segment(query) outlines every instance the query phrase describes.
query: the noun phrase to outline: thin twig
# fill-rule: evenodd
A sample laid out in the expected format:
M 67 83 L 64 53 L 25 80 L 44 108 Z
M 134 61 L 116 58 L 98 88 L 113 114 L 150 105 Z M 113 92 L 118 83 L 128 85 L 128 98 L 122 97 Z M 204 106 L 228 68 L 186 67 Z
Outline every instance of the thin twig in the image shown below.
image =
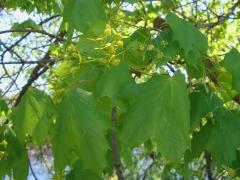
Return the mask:
M 10 33 L 17 32 L 21 32 L 34 33 L 38 33 L 46 35 L 52 38 L 63 40 L 64 39 L 60 37 L 53 34 L 51 34 L 43 30 L 35 29 L 9 29 L 11 30 L 0 31 L 0 34 Z
M 29 158 L 28 157 L 29 167 L 31 172 L 35 180 L 39 180 L 38 179 L 33 169 Z
M 23 96 L 27 91 L 29 88 L 33 83 L 36 80 L 43 74 L 52 66 L 53 66 L 55 62 L 54 60 L 49 63 L 50 57 L 51 59 L 50 52 L 51 51 L 48 51 L 43 58 L 39 63 L 33 70 L 29 79 L 28 80 L 28 81 L 23 87 L 19 94 L 19 95 L 16 100 L 14 105 L 16 106 L 20 101 Z M 66 33 L 67 32 L 61 32 L 59 35 L 59 37 L 64 37 Z M 58 43 L 59 41 L 59 39 L 56 39 L 54 42 L 54 43 Z
M 28 64 L 40 64 L 43 62 L 39 61 L 22 61 L 24 62 L 16 61 L 12 61 L 8 62 L 0 62 L 1 65 L 5 64 L 6 65 L 21 64 L 19 65 Z M 47 62 L 49 62 L 54 61 L 51 59 Z M 46 62 L 48 61 L 44 61 Z
M 199 24 L 195 26 L 198 28 L 212 28 L 218 25 L 225 23 L 231 15 L 233 15 L 235 10 L 240 4 L 240 0 L 238 0 L 235 4 L 234 3 L 232 7 L 231 7 L 229 12 L 224 16 L 219 16 L 219 18 L 216 22 L 204 24 Z

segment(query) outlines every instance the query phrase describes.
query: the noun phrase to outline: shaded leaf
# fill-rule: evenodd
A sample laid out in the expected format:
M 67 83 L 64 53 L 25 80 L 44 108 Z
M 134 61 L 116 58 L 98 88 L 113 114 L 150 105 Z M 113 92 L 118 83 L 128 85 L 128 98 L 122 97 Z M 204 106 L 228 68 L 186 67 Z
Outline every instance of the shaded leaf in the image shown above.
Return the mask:
M 223 108 L 217 110 L 214 114 L 214 123 L 208 122 L 200 131 L 196 136 L 194 136 L 192 145 L 194 146 L 195 152 L 197 152 L 196 155 L 200 155 L 200 152 L 203 152 L 204 149 L 208 150 L 211 154 L 213 158 L 213 161 L 218 165 L 224 164 L 229 165 L 236 159 L 236 151 L 239 146 L 240 146 L 240 119 L 239 115 L 231 111 L 229 111 Z
M 80 161 L 77 161 L 74 166 L 70 173 L 67 175 L 66 180 L 89 180 L 87 179 L 92 180 L 101 180 L 102 178 L 98 177 L 100 176 L 96 174 L 91 172 L 91 171 L 83 169 L 83 168 Z

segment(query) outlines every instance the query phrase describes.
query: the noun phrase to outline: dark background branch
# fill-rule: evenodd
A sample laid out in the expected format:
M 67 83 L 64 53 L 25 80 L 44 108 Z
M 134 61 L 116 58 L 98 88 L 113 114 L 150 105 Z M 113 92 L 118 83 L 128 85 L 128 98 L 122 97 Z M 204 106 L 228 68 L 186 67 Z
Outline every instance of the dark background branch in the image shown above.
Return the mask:
M 124 179 L 121 167 L 121 161 L 119 152 L 119 148 L 117 142 L 117 136 L 115 130 L 112 130 L 112 156 L 114 165 L 116 172 L 117 175 L 119 180 L 124 180 Z M 113 127 L 116 127 L 117 123 L 117 109 L 118 108 L 114 107 L 112 109 L 112 121 Z

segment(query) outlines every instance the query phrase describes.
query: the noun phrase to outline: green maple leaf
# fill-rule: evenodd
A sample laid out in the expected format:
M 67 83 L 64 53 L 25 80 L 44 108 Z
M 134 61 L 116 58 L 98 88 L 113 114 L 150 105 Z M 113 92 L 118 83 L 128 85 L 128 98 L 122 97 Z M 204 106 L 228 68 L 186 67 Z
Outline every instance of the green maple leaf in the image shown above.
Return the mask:
M 82 179 L 85 180 L 83 179 L 89 180 L 87 179 L 94 180 L 101 180 L 101 178 L 96 174 L 95 174 L 88 170 L 83 169 L 82 165 L 80 161 L 77 161 L 74 166 L 72 171 L 67 175 L 66 180 L 75 180 L 80 179 L 78 180 Z
M 55 83 L 59 89 L 62 88 L 73 87 L 78 87 L 85 90 L 90 91 L 95 91 L 96 87 L 96 85 L 102 74 L 102 72 L 105 67 L 101 64 L 96 62 L 92 62 L 84 64 L 79 65 L 78 63 L 71 61 L 63 61 L 65 62 L 61 63 L 59 67 L 57 67 L 53 75 L 53 78 L 57 77 L 57 82 L 55 82 Z
M 201 60 L 201 54 L 198 52 L 200 51 L 192 50 L 190 51 L 189 52 L 186 56 L 185 59 L 188 64 L 188 65 L 195 66 L 195 67 L 199 65 L 197 64 L 200 64 Z
M 106 54 L 106 53 L 101 47 L 98 42 L 94 39 L 91 39 L 83 35 L 81 36 L 79 36 L 77 46 L 80 53 L 85 56 L 89 56 L 95 58 L 100 58 L 105 56 Z
M 64 21 L 68 22 L 70 27 L 78 30 L 83 33 L 87 33 L 93 35 L 97 35 L 100 33 L 102 33 L 105 28 L 106 25 L 108 20 L 106 16 L 103 8 L 100 1 L 98 0 L 65 0 L 63 4 L 64 4 L 64 8 L 63 15 Z
M 172 78 L 162 75 L 155 77 L 146 83 L 140 85 L 141 91 L 138 97 L 125 115 L 122 120 L 121 139 L 124 145 L 123 147 L 132 147 L 145 142 L 146 140 L 151 139 L 157 143 L 157 148 L 164 156 L 170 160 L 175 161 L 182 157 L 183 157 L 184 152 L 190 145 L 190 141 L 188 133 L 190 126 L 190 105 L 184 76 L 178 71 Z
M 206 36 L 205 36 L 195 27 L 189 22 L 186 21 L 180 18 L 174 14 L 172 13 L 171 13 L 167 15 L 166 19 L 166 23 L 168 23 L 173 33 L 173 41 L 177 41 L 178 42 L 180 47 L 184 50 L 184 58 L 188 66 L 191 75 L 197 77 L 203 73 L 203 68 L 202 68 L 204 65 L 202 59 L 203 59 L 203 55 L 207 52 L 208 46 L 208 42 Z M 198 73 L 195 72 L 191 72 L 192 67 L 196 69 L 193 71 L 197 71 Z
M 8 143 L 5 150 L 7 154 L 7 157 L 5 158 L 0 159 L 0 178 L 2 178 L 6 175 L 15 179 L 22 180 L 26 180 L 28 175 L 28 160 L 27 153 L 26 149 L 22 146 L 16 137 L 14 137 L 9 131 L 4 137 L 0 135 L 0 140 L 1 142 L 4 138 Z
M 191 129 L 197 128 L 199 125 L 201 118 L 202 118 L 209 112 L 211 112 L 217 108 L 222 106 L 222 102 L 221 101 L 212 91 L 208 90 L 207 91 L 204 87 L 200 87 L 200 88 L 194 90 L 194 92 L 190 94 L 191 108 Z
M 224 163 L 229 164 L 233 163 L 231 162 L 236 159 L 236 150 L 240 145 L 240 130 L 239 132 L 240 126 L 240 117 L 235 114 L 230 112 L 226 112 L 222 117 L 217 117 L 216 121 L 218 121 L 212 131 L 208 143 L 207 148 L 211 153 L 216 163 L 219 164 Z
M 223 67 L 225 67 L 227 71 L 229 71 L 231 73 L 232 77 L 232 88 L 240 92 L 240 71 L 239 73 L 240 65 L 240 54 L 237 49 L 233 48 L 225 57 L 222 63 Z
M 23 143 L 26 138 L 26 134 L 32 137 L 33 142 L 40 143 L 42 143 L 44 139 L 45 140 L 48 135 L 50 129 L 51 123 L 51 116 L 54 114 L 55 110 L 54 105 L 51 99 L 47 94 L 42 91 L 32 88 L 30 88 L 24 96 L 20 102 L 17 107 L 15 107 L 10 115 L 11 120 L 12 119 L 15 131 L 18 139 Z
M 233 162 L 231 167 L 235 170 L 236 176 L 240 176 L 240 151 L 238 150 L 237 149 L 236 156 L 236 160 L 234 161 Z
M 92 94 L 86 91 L 76 88 L 78 89 L 71 89 L 66 91 L 61 102 L 58 106 L 58 113 L 56 125 L 56 128 L 54 132 L 53 149 L 54 153 L 55 165 L 56 169 L 62 170 L 67 165 L 71 165 L 79 159 L 81 162 L 84 169 L 90 170 L 96 173 L 100 173 L 107 165 L 106 163 L 105 154 L 109 146 L 107 141 L 105 137 L 105 132 L 109 127 L 108 117 L 96 107 Z
M 207 51 L 208 47 L 208 42 L 206 36 L 205 36 L 195 27 L 189 22 L 186 21 L 180 18 L 174 14 L 172 13 L 171 13 L 167 15 L 166 20 L 166 24 L 167 22 L 170 26 L 173 32 L 173 40 L 177 40 L 180 46 L 180 47 L 184 49 L 187 55 L 191 50 L 192 50 L 196 49 L 204 53 Z
M 199 156 L 204 149 L 208 150 L 211 154 L 215 163 L 219 165 L 223 164 L 230 165 L 236 158 L 236 151 L 240 144 L 240 116 L 233 112 L 227 110 L 223 108 L 219 108 L 214 114 L 214 123 L 208 122 L 193 139 L 192 148 L 194 154 Z
M 4 112 L 6 113 L 8 110 L 8 106 L 6 102 L 0 97 L 0 114 L 2 110 Z
M 73 74 L 68 78 L 68 82 L 70 86 L 75 83 L 77 86 L 78 87 L 87 91 L 95 92 L 97 83 L 102 75 L 102 71 L 104 68 L 104 67 L 97 63 L 92 62 L 94 63 L 90 63 L 80 66 L 80 67 L 77 72 Z
M 96 92 L 96 96 L 99 97 L 109 97 L 113 99 L 116 99 L 120 97 L 120 94 L 124 87 L 130 84 L 134 84 L 134 81 L 130 74 L 128 66 L 124 63 L 123 62 L 117 66 L 113 66 L 105 71 L 105 72 L 99 81 L 97 85 Z
M 158 36 L 154 39 L 153 38 L 153 43 L 158 50 L 163 53 L 163 57 L 160 58 L 162 59 L 157 59 L 157 64 L 160 65 L 165 65 L 168 61 L 172 60 L 174 56 L 180 53 L 180 49 L 178 43 L 176 41 L 172 41 L 172 31 L 169 29 L 168 29 L 160 32 Z M 161 44 L 163 43 L 164 41 L 166 45 Z
M 124 44 L 124 49 L 123 60 L 128 63 L 131 67 L 137 68 L 141 68 L 145 67 L 149 64 L 149 60 L 146 55 L 147 49 L 147 45 L 149 45 L 151 41 L 151 38 L 149 30 L 145 29 L 142 28 L 137 30 L 128 38 Z

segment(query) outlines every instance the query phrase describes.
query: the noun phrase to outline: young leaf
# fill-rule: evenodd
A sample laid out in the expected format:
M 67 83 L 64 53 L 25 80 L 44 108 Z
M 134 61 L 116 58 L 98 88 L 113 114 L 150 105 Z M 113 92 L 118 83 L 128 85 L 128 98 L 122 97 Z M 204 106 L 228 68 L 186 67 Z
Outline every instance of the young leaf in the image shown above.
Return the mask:
M 26 136 L 27 135 L 28 135 L 32 138 L 33 142 L 34 142 L 38 144 L 43 142 L 46 138 L 49 132 L 49 130 L 51 123 L 51 117 L 54 113 L 55 110 L 54 105 L 51 99 L 47 94 L 42 91 L 38 90 L 34 88 L 30 88 L 27 92 L 23 97 L 21 101 L 18 105 L 19 106 L 15 107 L 10 115 L 10 117 L 12 120 L 14 125 L 14 129 L 16 132 L 17 138 L 21 141 L 19 142 L 24 143 Z
M 40 27 L 40 26 L 36 24 L 36 22 L 31 19 L 27 19 L 29 20 L 26 20 L 20 23 L 14 23 L 11 29 L 15 30 L 16 29 L 39 29 Z

